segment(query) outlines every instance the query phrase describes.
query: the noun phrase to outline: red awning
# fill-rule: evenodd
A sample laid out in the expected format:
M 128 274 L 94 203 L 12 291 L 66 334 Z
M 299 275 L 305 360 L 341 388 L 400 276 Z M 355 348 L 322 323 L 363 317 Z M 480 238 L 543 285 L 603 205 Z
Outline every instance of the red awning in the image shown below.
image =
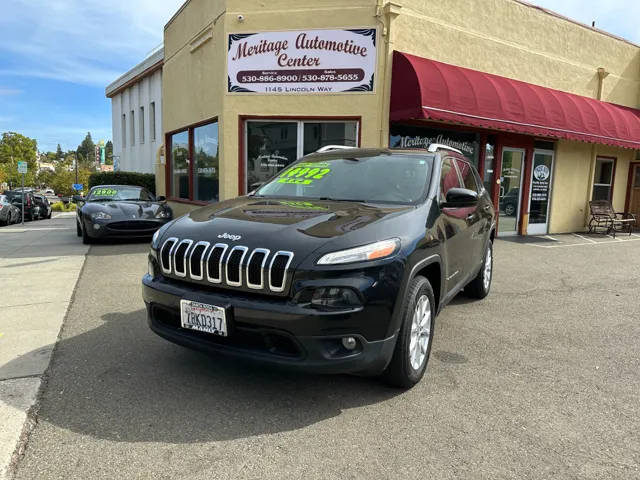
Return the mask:
M 489 129 L 515 132 L 530 135 L 612 145 L 627 148 L 640 149 L 640 110 L 605 102 L 528 83 L 415 56 L 395 51 L 393 60 L 390 121 L 421 119 L 450 122 Z

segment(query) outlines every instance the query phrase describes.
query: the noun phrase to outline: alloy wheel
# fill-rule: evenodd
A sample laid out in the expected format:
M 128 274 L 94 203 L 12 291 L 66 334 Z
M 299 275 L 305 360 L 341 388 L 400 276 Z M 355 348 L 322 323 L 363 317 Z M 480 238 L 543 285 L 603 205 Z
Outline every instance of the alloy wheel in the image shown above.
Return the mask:
M 492 249 L 490 245 L 486 253 L 485 259 L 483 279 L 483 284 L 485 291 L 489 289 L 490 281 L 491 283 L 492 267 Z
M 429 299 L 426 295 L 422 295 L 417 301 L 412 320 L 409 349 L 409 358 L 412 368 L 417 371 L 421 368 L 425 360 L 431 336 L 431 308 Z

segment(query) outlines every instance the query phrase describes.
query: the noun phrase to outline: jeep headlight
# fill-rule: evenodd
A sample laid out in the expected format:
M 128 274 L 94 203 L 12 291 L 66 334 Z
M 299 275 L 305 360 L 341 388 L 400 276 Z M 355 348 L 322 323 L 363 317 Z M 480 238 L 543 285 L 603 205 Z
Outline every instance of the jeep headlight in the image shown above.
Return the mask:
M 164 210 L 160 210 L 156 213 L 155 218 L 160 219 L 166 219 L 171 218 L 171 211 L 166 209 L 162 209 Z
M 401 244 L 399 238 L 394 238 L 385 240 L 358 247 L 333 252 L 323 255 L 316 263 L 320 265 L 331 265 L 367 261 L 375 260 L 385 258 L 394 255 L 399 249 Z
M 110 219 L 113 217 L 109 214 L 101 211 L 97 212 L 95 212 L 90 215 L 92 220 L 105 219 Z

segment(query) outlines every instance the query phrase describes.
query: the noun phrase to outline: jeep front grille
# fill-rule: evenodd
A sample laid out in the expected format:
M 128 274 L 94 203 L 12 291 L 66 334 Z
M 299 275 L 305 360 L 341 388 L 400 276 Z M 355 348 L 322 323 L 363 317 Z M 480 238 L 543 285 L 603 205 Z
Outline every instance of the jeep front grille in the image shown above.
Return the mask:
M 223 243 L 211 244 L 205 241 L 194 242 L 190 239 L 180 239 L 172 237 L 164 242 L 159 251 L 159 255 L 162 272 L 166 275 L 173 275 L 182 279 L 188 279 L 216 285 L 223 287 L 244 288 L 280 293 L 284 291 L 287 284 L 288 272 L 294 253 L 289 251 L 277 251 L 273 254 L 269 249 L 261 248 L 250 249 L 240 245 L 233 246 Z

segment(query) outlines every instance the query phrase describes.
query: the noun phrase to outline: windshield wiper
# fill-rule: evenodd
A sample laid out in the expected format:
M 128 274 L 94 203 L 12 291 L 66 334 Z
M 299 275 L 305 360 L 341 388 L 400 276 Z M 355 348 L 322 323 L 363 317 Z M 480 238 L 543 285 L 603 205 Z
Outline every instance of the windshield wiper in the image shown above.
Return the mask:
M 341 198 L 325 197 L 319 197 L 318 200 L 325 201 L 347 202 L 363 203 L 367 203 L 367 200 L 355 199 L 345 199 Z

